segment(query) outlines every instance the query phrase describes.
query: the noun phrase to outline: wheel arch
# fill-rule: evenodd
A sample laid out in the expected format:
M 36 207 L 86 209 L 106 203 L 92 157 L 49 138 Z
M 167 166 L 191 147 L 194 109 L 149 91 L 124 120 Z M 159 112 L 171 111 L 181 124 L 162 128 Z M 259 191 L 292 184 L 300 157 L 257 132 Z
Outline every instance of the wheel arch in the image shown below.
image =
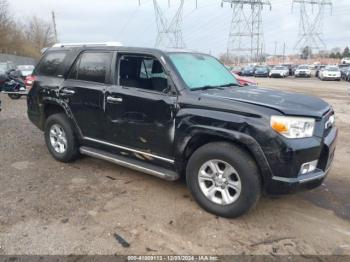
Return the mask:
M 183 153 L 176 159 L 180 158 L 180 163 L 181 169 L 181 173 L 184 174 L 187 163 L 192 154 L 199 148 L 204 145 L 209 143 L 216 142 L 226 142 L 234 144 L 245 150 L 256 162 L 260 172 L 263 183 L 269 179 L 272 175 L 270 167 L 263 151 L 257 141 L 252 137 L 246 134 L 235 131 L 227 130 L 221 128 L 209 127 L 195 127 L 190 133 L 184 140 L 183 143 L 178 143 L 182 146 L 176 150 Z
M 47 100 L 43 103 L 42 110 L 42 114 L 41 129 L 44 130 L 46 121 L 51 115 L 59 113 L 63 113 L 67 116 L 70 121 L 71 122 L 74 133 L 80 138 L 82 137 L 82 134 L 72 114 L 67 106 L 59 101 L 51 100 Z

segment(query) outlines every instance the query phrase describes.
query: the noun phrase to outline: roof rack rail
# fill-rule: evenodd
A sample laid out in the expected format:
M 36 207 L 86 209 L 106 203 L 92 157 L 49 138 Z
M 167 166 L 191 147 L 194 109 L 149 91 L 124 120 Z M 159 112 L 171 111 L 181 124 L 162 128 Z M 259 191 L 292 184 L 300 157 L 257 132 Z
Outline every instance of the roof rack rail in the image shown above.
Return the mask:
M 123 45 L 119 42 L 97 42 L 95 43 L 57 43 L 52 46 L 55 48 L 71 47 L 75 47 L 92 46 L 103 46 L 118 47 Z

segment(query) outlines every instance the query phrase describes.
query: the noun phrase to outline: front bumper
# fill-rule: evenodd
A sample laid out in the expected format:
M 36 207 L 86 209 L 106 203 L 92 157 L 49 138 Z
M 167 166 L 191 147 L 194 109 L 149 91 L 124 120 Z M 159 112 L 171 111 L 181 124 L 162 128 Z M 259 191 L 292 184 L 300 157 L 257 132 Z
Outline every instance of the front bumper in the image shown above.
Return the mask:
M 272 73 L 271 72 L 270 77 L 275 78 L 281 78 L 285 76 L 283 73 Z
M 336 142 L 338 134 L 338 130 L 334 126 L 331 130 L 323 140 L 320 152 L 321 152 L 318 156 L 318 164 L 316 170 L 310 173 L 304 175 L 300 175 L 293 177 L 287 177 L 281 176 L 282 172 L 279 174 L 274 174 L 268 182 L 265 187 L 268 194 L 279 194 L 290 193 L 301 190 L 307 190 L 315 188 L 321 185 L 327 176 L 330 170 L 334 157 L 336 146 Z M 289 168 L 291 169 L 294 167 L 290 166 Z
M 297 73 L 295 73 L 295 76 L 298 77 L 310 77 L 311 75 L 311 73 L 301 72 Z
M 323 79 L 326 80 L 339 80 L 342 78 L 339 76 L 323 76 Z

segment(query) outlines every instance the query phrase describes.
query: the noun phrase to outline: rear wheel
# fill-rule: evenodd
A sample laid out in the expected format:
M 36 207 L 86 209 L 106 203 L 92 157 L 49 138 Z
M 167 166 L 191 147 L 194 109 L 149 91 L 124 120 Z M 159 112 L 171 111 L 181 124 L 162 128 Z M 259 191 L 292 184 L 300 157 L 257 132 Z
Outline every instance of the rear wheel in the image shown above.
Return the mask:
M 45 140 L 48 148 L 53 157 L 57 160 L 63 162 L 70 162 L 74 160 L 79 156 L 78 145 L 77 141 L 74 134 L 73 130 L 68 119 L 64 113 L 59 113 L 51 116 L 47 119 L 45 127 Z
M 188 186 L 193 196 L 202 208 L 213 214 L 229 218 L 234 218 L 243 215 L 253 208 L 259 200 L 261 192 L 261 185 L 259 172 L 255 162 L 247 152 L 239 147 L 225 142 L 207 144 L 200 148 L 193 154 L 189 160 L 186 171 L 186 177 Z
M 21 95 L 17 94 L 8 94 L 9 97 L 13 100 L 17 100 L 21 98 Z

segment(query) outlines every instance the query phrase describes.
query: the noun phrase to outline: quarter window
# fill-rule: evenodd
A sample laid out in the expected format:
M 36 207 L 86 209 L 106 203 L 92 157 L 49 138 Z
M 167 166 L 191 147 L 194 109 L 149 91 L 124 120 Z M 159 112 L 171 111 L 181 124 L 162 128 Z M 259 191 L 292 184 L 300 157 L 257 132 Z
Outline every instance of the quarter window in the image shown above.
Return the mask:
M 61 66 L 67 54 L 67 52 L 59 51 L 61 52 L 53 52 L 49 53 L 43 58 L 38 67 L 36 74 L 46 76 L 50 76 L 55 77 L 61 74 L 61 70 L 62 70 Z
M 90 52 L 84 52 L 81 56 L 76 64 L 72 70 L 69 76 L 70 79 L 74 79 L 99 83 L 105 83 L 106 81 L 107 74 L 109 70 L 111 64 L 112 58 L 112 54 L 107 52 L 105 53 L 100 52 L 100 53 L 94 52 L 96 53 Z

